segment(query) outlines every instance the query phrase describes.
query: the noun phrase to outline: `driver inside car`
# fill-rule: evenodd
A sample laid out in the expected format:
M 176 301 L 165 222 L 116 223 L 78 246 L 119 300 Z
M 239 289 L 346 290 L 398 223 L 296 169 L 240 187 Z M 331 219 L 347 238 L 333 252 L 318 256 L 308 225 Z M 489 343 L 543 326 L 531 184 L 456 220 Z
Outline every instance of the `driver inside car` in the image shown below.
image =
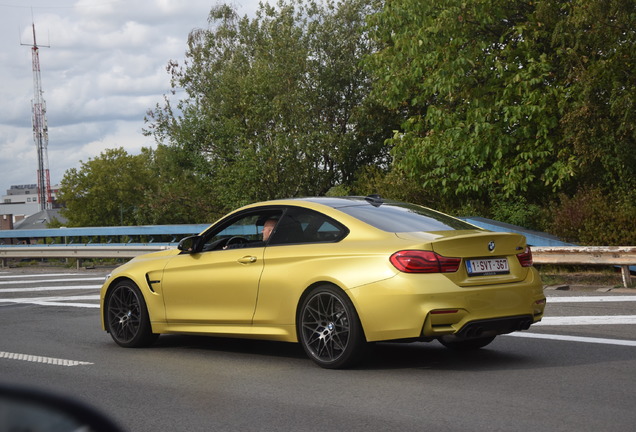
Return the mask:
M 227 245 L 223 246 L 223 249 L 231 249 L 249 247 L 261 247 L 265 246 L 271 235 L 278 221 L 278 218 L 271 217 L 264 222 L 262 233 L 262 240 L 260 241 L 248 243 L 234 243 Z

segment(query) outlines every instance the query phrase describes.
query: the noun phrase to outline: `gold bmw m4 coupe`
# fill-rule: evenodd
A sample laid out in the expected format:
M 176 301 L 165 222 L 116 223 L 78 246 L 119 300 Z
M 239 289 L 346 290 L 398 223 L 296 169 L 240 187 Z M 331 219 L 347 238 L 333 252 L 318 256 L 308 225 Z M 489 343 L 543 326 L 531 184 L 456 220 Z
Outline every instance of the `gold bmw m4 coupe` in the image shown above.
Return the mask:
M 199 235 L 184 238 L 175 249 L 141 255 L 114 270 L 101 289 L 102 328 L 122 347 L 148 346 L 161 334 L 197 334 L 299 342 L 312 360 L 324 368 L 345 368 L 361 360 L 368 343 L 380 341 L 437 341 L 452 349 L 478 349 L 488 344 L 498 335 L 527 329 L 542 318 L 546 300 L 537 271 L 532 266 L 532 254 L 523 235 L 487 231 L 425 207 L 385 200 L 376 195 L 367 197 L 324 197 L 269 201 L 245 206 L 220 219 Z

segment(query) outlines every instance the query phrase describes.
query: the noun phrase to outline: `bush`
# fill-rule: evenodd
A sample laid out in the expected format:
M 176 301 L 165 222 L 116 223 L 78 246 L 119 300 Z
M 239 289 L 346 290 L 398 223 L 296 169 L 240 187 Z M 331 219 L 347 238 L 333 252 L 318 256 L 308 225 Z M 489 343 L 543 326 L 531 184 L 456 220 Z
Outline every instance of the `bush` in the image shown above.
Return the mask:
M 539 205 L 529 203 L 522 197 L 513 201 L 503 201 L 495 202 L 492 206 L 492 213 L 491 218 L 499 221 L 532 229 L 539 230 L 541 226 L 542 209 Z
M 565 241 L 586 245 L 608 246 L 613 245 L 636 245 L 636 233 L 634 222 L 636 218 L 635 193 L 619 194 L 605 194 L 599 189 L 587 189 L 581 190 L 571 197 L 562 195 L 559 202 L 555 204 L 550 230 Z

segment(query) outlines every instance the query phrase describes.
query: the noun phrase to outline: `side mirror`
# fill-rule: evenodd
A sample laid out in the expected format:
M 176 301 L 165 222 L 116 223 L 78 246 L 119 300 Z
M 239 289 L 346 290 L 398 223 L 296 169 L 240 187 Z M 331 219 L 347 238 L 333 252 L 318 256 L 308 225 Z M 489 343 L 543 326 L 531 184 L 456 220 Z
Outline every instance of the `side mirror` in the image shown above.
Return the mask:
M 183 252 L 188 253 L 195 253 L 200 252 L 201 237 L 197 235 L 198 236 L 191 236 L 183 238 L 178 244 L 177 249 Z
M 105 432 L 119 432 L 123 430 L 110 419 L 92 407 L 80 401 L 38 390 L 4 385 L 0 385 L 0 430 L 7 431 L 20 431 L 67 432 L 78 431 Z

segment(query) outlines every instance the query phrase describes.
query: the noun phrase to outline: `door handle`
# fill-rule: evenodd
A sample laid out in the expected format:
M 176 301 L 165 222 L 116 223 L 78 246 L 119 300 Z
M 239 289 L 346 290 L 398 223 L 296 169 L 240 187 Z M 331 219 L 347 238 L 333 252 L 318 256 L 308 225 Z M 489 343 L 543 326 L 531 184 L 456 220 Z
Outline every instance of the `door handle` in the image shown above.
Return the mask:
M 239 259 L 238 258 L 238 262 L 244 264 L 248 264 L 253 263 L 257 261 L 257 257 L 255 256 L 246 256 Z

